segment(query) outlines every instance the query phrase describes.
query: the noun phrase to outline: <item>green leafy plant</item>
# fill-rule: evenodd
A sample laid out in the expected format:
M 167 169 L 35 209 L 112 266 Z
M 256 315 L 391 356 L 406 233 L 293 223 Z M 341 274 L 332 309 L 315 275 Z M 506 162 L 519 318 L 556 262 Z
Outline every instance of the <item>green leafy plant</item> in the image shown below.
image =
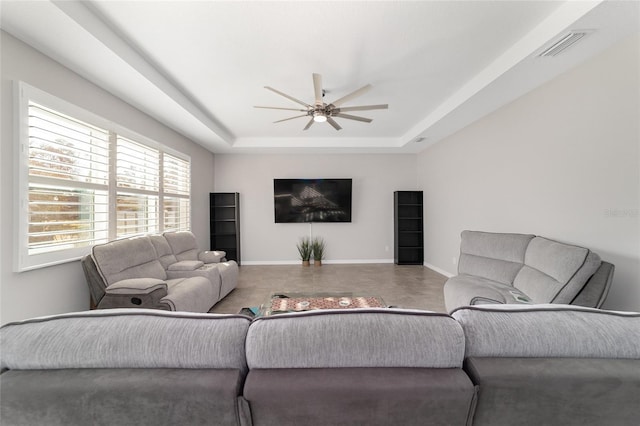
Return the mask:
M 325 250 L 325 243 L 323 239 L 319 237 L 316 237 L 311 244 L 312 245 L 312 249 L 314 261 L 320 261 L 324 258 Z
M 302 261 L 309 261 L 312 255 L 313 251 L 312 243 L 309 237 L 304 237 L 298 242 L 297 247 L 300 257 Z

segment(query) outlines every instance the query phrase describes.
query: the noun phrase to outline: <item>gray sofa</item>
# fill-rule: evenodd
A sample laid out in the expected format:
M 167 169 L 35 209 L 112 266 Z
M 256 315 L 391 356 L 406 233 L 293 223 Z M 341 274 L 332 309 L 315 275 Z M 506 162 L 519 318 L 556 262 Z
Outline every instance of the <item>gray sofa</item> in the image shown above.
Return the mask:
M 379 309 L 304 312 L 250 320 L 242 316 L 131 309 L 98 310 L 46 317 L 8 324 L 0 328 L 0 416 L 3 426 L 26 425 L 238 425 L 449 425 L 636 425 L 640 414 L 640 314 L 612 312 L 564 305 L 516 306 L 515 305 L 462 307 L 450 315 L 413 310 Z
M 562 243 L 530 234 L 494 233 L 471 231 L 463 231 L 461 235 L 461 243 L 458 267 L 458 275 L 447 280 L 444 287 L 445 305 L 449 312 L 461 306 L 485 304 L 541 304 L 548 303 L 571 304 L 590 307 L 600 307 L 606 298 L 614 274 L 614 264 L 602 261 L 598 255 L 586 248 Z
M 564 305 L 517 306 L 513 305 L 485 305 L 457 309 L 451 314 L 463 327 L 466 342 L 465 371 L 478 387 L 478 397 L 472 424 L 479 426 L 548 425 L 576 426 L 599 425 L 638 425 L 640 420 L 640 314 L 621 313 Z
M 155 235 L 118 240 L 94 246 L 90 255 L 84 257 L 81 262 L 90 289 L 93 306 L 100 309 L 111 308 L 146 308 L 176 311 L 208 312 L 211 307 L 237 286 L 238 266 L 235 261 L 225 261 L 224 252 L 212 251 L 199 251 L 194 235 L 189 232 L 169 232 L 162 235 Z

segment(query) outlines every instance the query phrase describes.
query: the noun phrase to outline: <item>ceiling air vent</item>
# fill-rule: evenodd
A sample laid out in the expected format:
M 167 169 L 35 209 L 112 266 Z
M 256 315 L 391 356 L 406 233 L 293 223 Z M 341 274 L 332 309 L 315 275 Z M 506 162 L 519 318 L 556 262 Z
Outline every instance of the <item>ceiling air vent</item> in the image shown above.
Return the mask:
M 551 46 L 546 49 L 537 56 L 541 57 L 554 57 L 558 55 L 594 31 L 592 30 L 573 30 L 561 38 Z

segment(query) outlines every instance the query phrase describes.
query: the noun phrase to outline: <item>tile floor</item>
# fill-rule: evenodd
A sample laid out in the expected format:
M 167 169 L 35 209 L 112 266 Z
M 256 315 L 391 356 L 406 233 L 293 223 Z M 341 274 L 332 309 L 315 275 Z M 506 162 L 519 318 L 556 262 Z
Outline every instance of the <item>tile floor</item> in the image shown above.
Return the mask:
M 296 265 L 270 265 L 266 266 L 244 265 L 239 268 L 239 279 L 237 288 L 211 309 L 212 313 L 238 313 L 242 307 L 257 306 L 265 302 L 272 293 L 287 292 L 319 292 L 324 291 L 349 292 L 364 296 L 380 296 L 386 304 L 406 308 L 415 308 L 441 312 L 445 312 L 443 293 L 443 286 L 447 278 L 431 269 L 421 266 L 400 266 L 393 264 L 325 264 L 319 267 Z

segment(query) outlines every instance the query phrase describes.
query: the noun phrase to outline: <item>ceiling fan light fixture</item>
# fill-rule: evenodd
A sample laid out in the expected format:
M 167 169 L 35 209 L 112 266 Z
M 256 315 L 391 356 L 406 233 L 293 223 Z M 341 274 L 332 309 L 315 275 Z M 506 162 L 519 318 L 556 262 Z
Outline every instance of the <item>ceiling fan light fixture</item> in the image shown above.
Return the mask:
M 321 112 L 317 111 L 315 112 L 314 113 L 313 120 L 316 122 L 320 123 L 325 122 L 327 121 L 327 117 Z

